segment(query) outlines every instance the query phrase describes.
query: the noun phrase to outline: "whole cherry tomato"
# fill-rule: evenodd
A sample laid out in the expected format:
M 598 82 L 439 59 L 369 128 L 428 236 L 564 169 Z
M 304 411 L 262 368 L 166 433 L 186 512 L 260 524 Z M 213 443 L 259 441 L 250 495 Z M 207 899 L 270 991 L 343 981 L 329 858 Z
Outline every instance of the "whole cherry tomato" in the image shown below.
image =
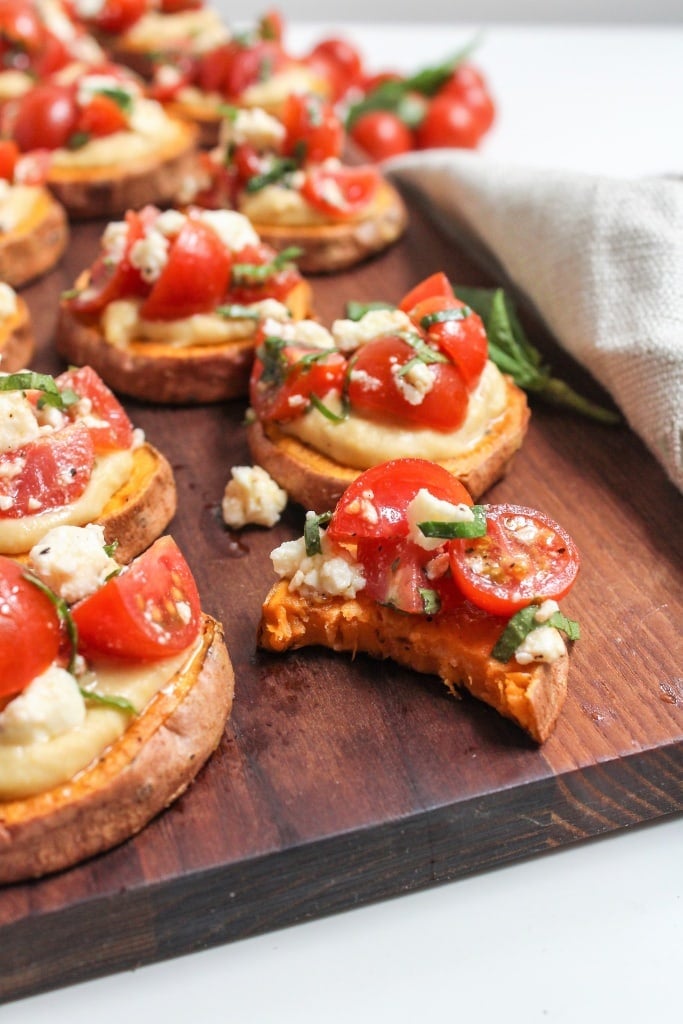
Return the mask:
M 414 135 L 402 119 L 390 111 L 377 110 L 367 112 L 356 119 L 350 130 L 351 138 L 376 162 L 411 150 L 414 145 Z
M 477 113 L 461 97 L 444 94 L 435 97 L 428 106 L 424 119 L 417 129 L 417 140 L 419 148 L 445 147 L 472 148 L 476 147 L 484 131 Z
M 56 84 L 38 84 L 18 100 L 12 134 L 14 139 L 22 152 L 43 148 L 52 149 L 66 146 L 77 128 L 78 120 L 78 111 L 73 88 Z
M 344 95 L 351 87 L 360 83 L 363 71 L 363 63 L 360 53 L 356 47 L 345 39 L 333 37 L 321 41 L 314 46 L 309 55 L 308 62 L 314 67 L 329 68 L 331 80 L 334 84 L 335 99 Z

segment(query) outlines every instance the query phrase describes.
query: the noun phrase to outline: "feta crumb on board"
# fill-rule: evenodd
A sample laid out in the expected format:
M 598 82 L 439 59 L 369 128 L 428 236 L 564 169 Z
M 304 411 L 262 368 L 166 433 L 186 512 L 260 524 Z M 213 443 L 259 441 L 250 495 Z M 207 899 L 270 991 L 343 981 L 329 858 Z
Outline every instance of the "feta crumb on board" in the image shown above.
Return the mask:
M 227 526 L 238 529 L 250 524 L 272 527 L 278 522 L 288 500 L 287 494 L 261 466 L 236 466 L 231 469 L 231 478 L 226 485 L 221 506 L 223 519 Z
M 18 695 L 11 700 L 0 714 L 0 745 L 22 746 L 47 741 L 84 723 L 86 713 L 85 702 L 78 685 L 72 674 L 60 667 L 52 665 L 34 680 Z
M 99 589 L 111 574 L 120 568 L 118 564 L 105 550 L 104 528 L 92 523 L 82 526 L 62 525 L 49 530 L 31 550 L 29 556 L 29 565 L 41 580 L 68 603 L 72 604 Z

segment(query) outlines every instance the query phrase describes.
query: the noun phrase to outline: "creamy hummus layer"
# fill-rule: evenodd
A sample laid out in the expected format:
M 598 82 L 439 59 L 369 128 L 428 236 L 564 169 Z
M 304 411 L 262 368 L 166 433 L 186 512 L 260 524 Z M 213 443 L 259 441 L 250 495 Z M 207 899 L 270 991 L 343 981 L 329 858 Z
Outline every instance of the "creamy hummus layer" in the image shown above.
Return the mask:
M 200 53 L 216 47 L 227 40 L 230 34 L 224 25 L 218 12 L 208 8 L 184 11 L 169 14 L 152 11 L 145 14 L 124 34 L 120 45 L 140 51 L 161 52 L 177 48 L 194 53 Z
M 56 168 L 88 168 L 108 166 L 120 166 L 123 174 L 127 165 L 138 159 L 153 155 L 174 139 L 178 130 L 176 122 L 167 116 L 162 107 L 154 101 L 136 100 L 132 123 L 132 130 L 115 132 L 109 135 L 91 139 L 83 146 L 74 150 L 59 148 L 52 151 L 52 166 Z
M 238 204 L 239 212 L 247 216 L 252 223 L 256 224 L 286 226 L 313 226 L 329 224 L 330 217 L 326 216 L 309 204 L 299 191 L 295 189 L 273 184 L 252 193 L 242 192 L 239 197 Z
M 199 314 L 176 320 L 145 320 L 139 316 L 140 303 L 129 300 L 116 300 L 106 308 L 101 320 L 102 329 L 107 342 L 116 348 L 124 348 L 131 343 L 148 341 L 167 344 L 179 348 L 207 345 L 219 345 L 242 340 L 254 334 L 256 318 L 229 319 L 215 314 Z
M 279 425 L 283 432 L 292 435 L 342 465 L 358 469 L 366 469 L 377 463 L 404 457 L 418 457 L 439 461 L 455 457 L 474 447 L 486 433 L 492 422 L 502 414 L 506 405 L 506 387 L 504 379 L 494 364 L 489 361 L 476 388 L 470 396 L 466 420 L 457 430 L 447 433 L 411 427 L 403 428 L 393 425 L 387 425 L 353 414 L 338 424 L 328 419 L 315 408 L 293 421 Z M 323 400 L 333 411 L 339 409 L 331 395 Z
M 97 457 L 91 478 L 84 492 L 74 503 L 20 519 L 0 519 L 0 552 L 7 554 L 20 554 L 29 550 L 48 530 L 61 525 L 83 525 L 96 519 L 112 496 L 129 480 L 133 469 L 134 456 L 131 450 L 113 452 Z
M 99 705 L 88 704 L 83 724 L 49 740 L 20 746 L 5 745 L 0 741 L 0 800 L 19 799 L 48 790 L 70 780 L 97 757 L 126 730 L 131 719 L 129 714 Z M 97 683 L 95 688 L 99 693 L 124 697 L 140 712 L 152 697 L 168 683 L 182 666 L 189 662 L 202 643 L 201 635 L 192 649 L 170 659 L 143 666 L 100 665 L 95 667 Z

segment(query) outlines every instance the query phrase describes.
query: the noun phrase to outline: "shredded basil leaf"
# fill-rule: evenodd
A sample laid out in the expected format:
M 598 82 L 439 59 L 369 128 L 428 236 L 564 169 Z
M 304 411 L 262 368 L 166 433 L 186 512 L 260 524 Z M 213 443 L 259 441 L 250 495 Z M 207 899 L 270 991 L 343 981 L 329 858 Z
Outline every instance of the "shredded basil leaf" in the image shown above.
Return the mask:
M 336 413 L 322 402 L 322 400 L 316 395 L 312 393 L 309 396 L 310 403 L 326 418 L 331 422 L 338 423 L 344 422 L 348 416 L 348 410 L 343 409 L 341 414 Z
M 126 90 L 122 88 L 112 87 L 104 87 L 97 90 L 97 93 L 113 101 L 123 112 L 128 113 L 132 110 L 133 103 L 133 99 L 130 93 Z
M 378 301 L 363 303 L 356 300 L 351 300 L 346 303 L 346 318 L 355 321 L 359 321 L 366 313 L 379 310 L 393 310 L 397 307 L 390 303 Z
M 487 532 L 486 509 L 485 505 L 473 505 L 471 509 L 475 518 L 470 521 L 449 522 L 445 521 L 426 521 L 418 524 L 419 529 L 425 537 L 449 539 L 460 538 L 469 538 L 485 536 Z
M 274 259 L 264 264 L 234 263 L 232 269 L 232 278 L 235 283 L 261 283 L 267 280 L 281 270 L 289 267 L 292 262 L 300 256 L 302 250 L 298 247 L 292 246 L 284 249 L 276 255 Z
M 432 589 L 426 588 L 419 588 L 419 592 L 422 602 L 424 611 L 426 615 L 434 615 L 439 612 L 441 605 L 441 601 L 438 592 Z
M 452 321 L 460 321 L 465 319 L 473 312 L 469 307 L 465 306 L 459 308 L 455 308 L 433 312 L 422 317 L 420 321 L 420 325 L 424 330 L 428 330 L 431 325 Z
M 260 313 L 252 307 L 242 304 L 234 303 L 218 306 L 215 310 L 216 314 L 225 318 L 233 320 L 247 319 L 256 321 L 260 319 Z
M 287 372 L 288 364 L 283 351 L 287 344 L 284 339 L 268 335 L 257 349 L 256 354 L 263 366 L 263 370 L 260 381 L 266 384 L 273 384 L 278 386 L 284 382 Z
M 489 357 L 503 373 L 509 374 L 518 386 L 548 402 L 574 411 L 603 423 L 613 425 L 621 422 L 620 416 L 611 410 L 602 407 L 578 394 L 565 382 L 553 376 L 551 368 L 543 365 L 540 352 L 530 343 L 520 322 L 513 302 L 502 288 L 490 289 L 455 285 L 454 290 L 457 296 L 481 317 L 487 333 Z
M 560 612 L 556 612 L 544 623 L 539 623 L 536 619 L 539 603 L 532 603 L 519 611 L 511 617 L 493 649 L 491 656 L 496 660 L 503 663 L 507 663 L 528 634 L 534 629 L 542 625 L 550 625 L 564 632 L 571 641 L 579 638 L 580 634 L 579 624 L 575 621 L 567 618 Z
M 48 405 L 63 410 L 79 401 L 79 397 L 72 389 L 66 388 L 61 392 L 57 386 L 55 379 L 50 375 L 27 371 L 16 372 L 0 378 L 0 391 L 16 391 L 37 390 L 43 393 L 37 404 L 39 408 Z
M 64 627 L 69 641 L 70 651 L 67 669 L 71 674 L 75 674 L 75 670 L 78 642 L 78 629 L 66 601 L 57 594 L 43 581 L 27 568 L 22 574 L 24 578 L 35 586 L 48 598 L 55 608 L 61 625 Z
M 93 702 L 100 705 L 123 711 L 130 714 L 137 714 L 137 711 L 133 704 L 126 698 L 116 695 L 105 695 L 79 686 L 79 690 L 83 698 L 87 701 Z
M 67 142 L 67 148 L 70 150 L 76 150 L 81 148 L 87 144 L 91 139 L 91 134 L 84 131 L 77 131 L 70 136 Z
M 260 174 L 254 175 L 248 179 L 244 186 L 246 192 L 251 193 L 259 191 L 268 185 L 284 181 L 288 175 L 297 170 L 299 163 L 295 158 L 285 157 L 274 157 L 270 169 Z
M 322 552 L 321 537 L 320 527 L 328 524 L 332 515 L 331 511 L 320 515 L 307 515 L 304 527 L 304 538 L 306 555 L 311 557 Z

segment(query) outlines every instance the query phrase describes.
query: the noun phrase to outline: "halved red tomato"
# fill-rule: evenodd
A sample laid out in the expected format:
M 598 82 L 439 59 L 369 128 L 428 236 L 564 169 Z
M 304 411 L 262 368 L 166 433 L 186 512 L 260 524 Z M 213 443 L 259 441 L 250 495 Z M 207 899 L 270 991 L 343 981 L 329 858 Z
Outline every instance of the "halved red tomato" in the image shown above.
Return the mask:
M 16 166 L 19 155 L 19 150 L 15 141 L 10 139 L 0 139 L 0 179 L 11 182 L 13 181 Z
M 82 494 L 90 478 L 94 462 L 94 445 L 88 427 L 76 422 L 48 435 L 44 435 L 12 451 L 0 453 L 0 493 L 9 507 L 0 509 L 0 518 L 17 519 L 70 504 Z M 16 466 L 22 467 L 16 472 Z
M 25 578 L 25 567 L 5 556 L 0 556 L 0 650 L 0 697 L 12 696 L 20 692 L 38 675 L 45 671 L 58 655 L 60 644 L 60 623 L 55 607 L 42 590 Z
M 111 302 L 122 297 L 136 296 L 140 297 L 148 293 L 149 287 L 144 281 L 138 268 L 134 267 L 130 260 L 130 252 L 134 243 L 143 237 L 146 227 L 156 216 L 156 209 L 146 206 L 141 212 L 129 211 L 124 215 L 127 228 L 127 237 L 124 251 L 119 261 L 114 261 L 107 252 L 103 252 L 95 262 L 90 272 L 90 279 L 85 289 L 64 300 L 74 312 L 85 314 L 98 314 Z
M 202 90 L 219 93 L 229 99 L 237 99 L 249 86 L 268 79 L 281 69 L 286 62 L 286 57 L 280 44 L 274 40 L 262 40 L 246 46 L 235 39 L 201 55 L 198 60 L 197 83 Z
M 22 152 L 26 152 L 38 149 L 54 149 L 66 146 L 76 130 L 78 119 L 78 109 L 75 98 L 75 92 L 72 87 L 53 83 L 41 83 L 32 88 L 17 100 L 15 106 L 8 105 L 8 110 L 13 110 L 11 134 Z
M 271 360 L 277 363 L 277 378 L 269 383 L 263 348 L 260 357 L 258 348 L 250 383 L 250 402 L 259 420 L 266 422 L 285 422 L 297 418 L 307 411 L 312 395 L 322 400 L 332 389 L 341 393 L 347 364 L 345 358 L 338 352 L 304 348 L 292 345 L 271 346 Z
M 404 312 L 408 313 L 419 303 L 436 296 L 446 297 L 452 300 L 455 296 L 451 284 L 445 273 L 441 272 L 436 272 L 419 283 L 407 293 L 403 297 L 397 307 Z
M 365 471 L 350 484 L 338 502 L 328 528 L 329 538 L 339 542 L 357 542 L 360 538 L 395 539 L 405 538 L 409 532 L 407 508 L 420 490 L 426 488 L 435 498 L 455 504 L 474 504 L 471 497 L 464 486 L 442 466 L 424 459 L 406 458 L 382 463 Z
M 284 106 L 282 118 L 286 131 L 283 147 L 283 153 L 297 158 L 300 162 L 320 163 L 329 158 L 337 158 L 341 155 L 344 143 L 344 129 L 331 104 L 316 95 L 292 93 L 288 96 Z
M 396 336 L 381 337 L 362 346 L 354 358 L 347 391 L 351 407 L 358 412 L 367 416 L 410 424 L 445 432 L 456 430 L 466 418 L 468 400 L 467 387 L 458 367 L 448 361 L 434 362 L 427 366 L 419 359 L 414 348 L 407 342 Z M 414 360 L 426 369 L 434 380 L 429 389 L 422 397 L 410 382 L 409 365 Z
M 343 166 L 333 169 L 323 166 L 308 169 L 300 193 L 312 206 L 333 218 L 342 219 L 352 218 L 369 205 L 376 193 L 380 180 L 376 168 L 372 166 L 348 167 Z
M 133 440 L 133 429 L 129 417 L 113 393 L 90 366 L 68 370 L 55 379 L 60 391 L 70 387 L 82 399 L 86 399 L 91 407 L 91 413 L 87 425 L 97 452 L 118 449 L 130 448 Z
M 152 320 L 172 320 L 212 311 L 224 298 L 229 283 L 232 260 L 230 252 L 213 229 L 198 218 L 189 217 L 171 244 L 166 264 L 140 309 L 141 317 Z
M 148 6 L 148 0 L 106 0 L 100 12 L 87 19 L 87 20 L 101 31 L 113 35 L 119 34 L 124 32 L 139 20 L 146 11 Z
M 108 580 L 104 586 L 72 607 L 72 615 L 78 629 L 79 650 L 88 657 L 105 657 L 124 660 L 155 661 L 178 654 L 190 646 L 198 635 L 201 615 L 199 595 L 191 570 L 175 542 L 170 536 L 163 536 L 118 575 Z
M 121 106 L 108 96 L 101 94 L 95 94 L 90 101 L 83 109 L 78 120 L 78 131 L 83 132 L 88 137 L 103 137 L 128 128 L 128 120 Z
M 509 616 L 538 599 L 561 599 L 572 586 L 579 568 L 579 555 L 573 540 L 563 528 L 544 513 L 518 505 L 503 504 L 487 506 L 487 533 L 484 537 L 449 541 L 451 571 L 462 593 L 476 605 L 493 614 Z
M 407 311 L 417 327 L 425 333 L 430 341 L 439 347 L 459 369 L 469 390 L 475 387 L 481 376 L 488 357 L 488 342 L 485 329 L 480 317 L 466 307 L 464 303 L 454 297 L 436 295 L 420 301 Z
M 254 303 L 269 297 L 283 302 L 295 285 L 301 281 L 301 275 L 295 264 L 285 265 L 277 269 L 273 268 L 262 280 L 250 279 L 248 275 L 242 275 L 236 280 L 236 271 L 238 267 L 250 266 L 263 267 L 274 262 L 277 256 L 276 250 L 263 243 L 250 245 L 233 254 L 233 268 L 234 272 L 225 301 L 245 304 Z

